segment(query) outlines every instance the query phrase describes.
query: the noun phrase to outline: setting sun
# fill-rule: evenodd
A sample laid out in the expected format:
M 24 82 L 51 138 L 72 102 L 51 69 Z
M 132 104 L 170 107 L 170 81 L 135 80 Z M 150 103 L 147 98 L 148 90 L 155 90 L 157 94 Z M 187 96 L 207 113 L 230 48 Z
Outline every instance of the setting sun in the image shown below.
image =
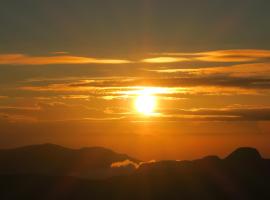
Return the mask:
M 154 111 L 156 104 L 156 97 L 149 93 L 139 95 L 136 99 L 135 104 L 137 111 L 145 115 L 151 115 Z
M 0 200 L 34 199 L 51 200 L 86 200 L 90 199 L 105 200 L 149 200 L 170 199 L 206 200 L 228 199 L 270 200 L 270 38 L 270 0 L 122 0 L 75 0 L 40 0 L 0 0 L 0 61 Z

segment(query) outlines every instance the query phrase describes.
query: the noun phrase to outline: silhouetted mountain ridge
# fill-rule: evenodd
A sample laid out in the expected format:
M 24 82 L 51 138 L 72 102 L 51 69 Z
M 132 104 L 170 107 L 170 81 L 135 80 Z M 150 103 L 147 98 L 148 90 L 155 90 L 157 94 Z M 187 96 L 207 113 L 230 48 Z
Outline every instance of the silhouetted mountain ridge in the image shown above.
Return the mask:
M 242 162 L 248 162 L 261 160 L 262 158 L 260 154 L 257 150 L 258 149 L 247 147 L 243 147 L 239 148 L 230 154 L 230 155 L 225 158 L 226 160 Z
M 168 160 L 153 162 L 147 162 L 140 164 L 138 168 L 123 174 L 116 174 L 110 178 L 102 180 L 85 180 L 60 174 L 54 175 L 50 174 L 46 176 L 44 173 L 12 174 L 0 175 L 0 190 L 1 200 L 25 199 L 32 200 L 36 199 L 43 200 L 54 200 L 58 199 L 77 200 L 92 199 L 101 200 L 105 199 L 130 200 L 162 200 L 167 199 L 174 200 L 178 199 L 191 200 L 199 200 L 203 199 L 212 200 L 226 200 L 230 199 L 245 200 L 263 200 L 270 199 L 270 160 L 262 158 L 256 149 L 244 147 L 233 151 L 230 155 L 223 159 L 216 156 L 207 156 L 200 159 L 189 161 L 180 161 Z M 51 152 L 55 152 L 54 148 L 61 152 L 67 149 L 57 146 L 44 145 L 46 147 L 33 147 L 40 149 L 50 149 Z M 92 148 L 83 148 L 83 150 L 75 150 L 80 152 L 97 151 L 94 155 L 105 155 L 96 146 L 94 151 Z M 122 166 L 118 168 L 122 170 L 126 167 Z M 68 163 L 69 165 L 74 166 L 74 163 Z M 71 148 L 67 151 L 74 152 Z M 111 151 L 105 150 L 106 154 Z M 17 168 L 21 167 L 20 163 Z M 35 159 L 31 162 L 35 163 Z M 19 151 L 16 148 L 15 152 Z M 23 150 L 30 148 L 27 147 Z
M 130 169 L 115 169 L 111 168 L 111 164 L 115 162 L 120 162 L 125 160 L 129 160 L 136 163 L 141 162 L 138 160 L 130 157 L 125 154 L 121 154 L 102 147 L 89 147 L 78 149 L 72 149 L 52 144 L 43 144 L 39 145 L 34 145 L 16 148 L 14 149 L 8 149 L 0 150 L 0 174 L 28 174 L 30 173 L 35 174 L 68 176 L 72 176 L 84 178 L 106 178 L 117 175 L 125 174 L 130 172 Z

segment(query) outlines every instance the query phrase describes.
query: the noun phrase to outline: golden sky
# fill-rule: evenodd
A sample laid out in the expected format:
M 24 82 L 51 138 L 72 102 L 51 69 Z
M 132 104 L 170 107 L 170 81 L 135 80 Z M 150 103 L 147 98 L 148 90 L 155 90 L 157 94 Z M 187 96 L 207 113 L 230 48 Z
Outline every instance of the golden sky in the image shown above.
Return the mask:
M 114 4 L 110 2 L 102 4 L 98 1 L 85 2 L 81 1 L 74 3 L 67 1 L 63 5 L 52 1 L 37 3 L 31 0 L 26 3 L 5 1 L 0 3 L 0 26 L 5 27 L 0 34 L 0 147 L 11 147 L 29 144 L 50 142 L 72 147 L 93 146 L 104 146 L 143 159 L 191 159 L 210 154 L 217 154 L 223 156 L 239 146 L 252 146 L 257 148 L 266 156 L 270 156 L 270 149 L 267 141 L 270 141 L 270 57 L 268 1 L 245 1 L 245 6 L 239 1 L 222 1 L 214 3 L 208 0 L 203 3 L 192 1 L 173 1 L 169 4 L 164 1 L 139 1 L 135 3 L 120 1 Z

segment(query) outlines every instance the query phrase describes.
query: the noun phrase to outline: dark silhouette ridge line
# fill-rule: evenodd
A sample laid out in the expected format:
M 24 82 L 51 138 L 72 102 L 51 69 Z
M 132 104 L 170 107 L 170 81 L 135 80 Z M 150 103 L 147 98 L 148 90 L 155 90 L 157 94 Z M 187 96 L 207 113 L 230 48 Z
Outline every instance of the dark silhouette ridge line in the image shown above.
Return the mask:
M 216 156 L 207 156 L 196 160 L 184 161 L 165 160 L 161 161 L 145 163 L 127 173 L 116 173 L 109 177 L 99 180 L 91 178 L 69 176 L 69 174 L 62 173 L 61 169 L 59 174 L 30 173 L 4 174 L 0 174 L 0 190 L 1 200 L 25 199 L 32 200 L 36 199 L 47 200 L 54 200 L 58 199 L 69 200 L 84 200 L 88 199 L 101 200 L 105 199 L 120 200 L 159 200 L 170 199 L 199 200 L 203 199 L 212 200 L 263 200 L 270 199 L 270 160 L 262 158 L 256 149 L 248 147 L 243 147 L 237 149 L 223 159 Z M 22 167 L 19 163 L 15 162 L 15 169 Z M 113 169 L 130 169 L 128 166 Z M 34 160 L 35 168 L 38 163 Z M 49 158 L 54 156 L 54 154 L 50 154 Z M 75 164 L 72 162 L 63 164 Z M 92 173 L 97 174 L 96 169 Z M 42 157 L 40 162 L 46 158 Z M 52 160 L 55 162 L 59 160 Z
M 86 147 L 77 149 L 66 148 L 62 146 L 48 143 L 46 144 L 25 146 L 11 149 L 4 149 L 0 150 L 0 174 L 31 174 L 29 173 L 48 175 L 71 176 L 80 178 L 97 179 L 105 179 L 114 176 L 126 174 L 131 172 L 134 169 L 130 167 L 125 169 L 119 168 L 111 168 L 111 164 L 117 162 L 121 162 L 125 160 L 129 160 L 135 163 L 142 162 L 125 154 L 117 153 L 109 149 L 101 147 Z
M 102 149 L 107 151 L 111 151 L 114 152 L 114 151 L 108 148 L 103 147 L 99 146 L 95 146 L 85 147 L 77 148 L 65 147 L 65 146 L 52 143 L 41 143 L 39 144 L 34 144 L 30 145 L 20 146 L 13 148 L 0 148 L 0 152 L 2 150 L 19 150 L 23 149 L 40 148 L 48 148 L 61 149 L 77 151 L 92 149 Z
M 73 151 L 78 151 L 97 150 L 101 150 L 118 154 L 126 156 L 128 156 L 127 154 L 123 153 L 119 153 L 111 149 L 105 147 L 99 146 L 93 146 L 77 148 L 65 147 L 65 146 L 52 143 L 40 143 L 38 144 L 34 144 L 22 146 L 20 146 L 12 148 L 0 148 L 0 151 L 9 151 L 28 150 L 47 149 L 52 149 L 56 150 L 56 149 L 60 150 Z M 240 154 L 238 153 L 244 152 L 242 151 L 248 152 L 254 156 L 255 157 L 263 159 L 263 158 L 260 153 L 256 148 L 250 147 L 238 147 L 240 148 L 236 148 L 236 150 L 231 152 L 231 153 L 223 158 L 224 159 L 233 159 L 233 154 Z M 223 159 L 218 156 L 214 155 L 207 155 L 199 159 L 202 159 L 209 158 L 213 157 L 221 159 Z M 180 161 L 193 161 L 191 160 L 177 160 Z M 135 159 L 134 157 L 134 160 L 141 161 L 143 160 Z M 193 159 L 193 160 L 197 160 L 197 159 Z M 236 155 L 234 156 L 237 157 Z

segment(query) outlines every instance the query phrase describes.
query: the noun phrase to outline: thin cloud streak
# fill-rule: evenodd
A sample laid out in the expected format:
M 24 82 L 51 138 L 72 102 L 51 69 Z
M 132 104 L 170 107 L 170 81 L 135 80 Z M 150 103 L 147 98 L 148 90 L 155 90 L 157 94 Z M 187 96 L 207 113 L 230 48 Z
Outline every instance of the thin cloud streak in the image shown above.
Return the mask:
M 198 75 L 196 76 L 202 75 L 204 76 L 209 75 L 225 75 L 233 77 L 240 77 L 238 78 L 245 77 L 269 77 L 270 75 L 270 65 L 269 61 L 264 63 L 250 63 L 226 66 L 226 67 L 222 66 L 214 67 L 205 67 L 199 68 L 201 67 L 191 69 L 191 68 L 187 69 L 175 68 L 153 69 L 146 69 L 144 70 L 148 71 L 167 74 L 172 74 L 181 73 L 187 75 Z
M 51 104 L 39 103 L 36 107 L 30 108 L 14 108 L 12 107 L 0 108 L 0 119 L 12 122 L 20 122 L 24 121 L 29 122 L 34 122 L 55 121 L 84 120 L 96 122 L 109 121 L 138 122 L 142 121 L 157 122 L 188 121 L 270 121 L 270 106 L 242 105 L 233 105 L 222 108 L 200 108 L 182 109 L 178 108 L 170 109 L 161 109 L 157 110 L 155 115 L 150 118 L 140 117 L 136 112 L 132 112 L 128 109 L 125 110 L 118 107 L 107 107 L 99 109 L 91 108 L 80 105 L 68 105 L 60 102 Z
M 62 64 L 126 64 L 132 62 L 128 60 L 114 59 L 104 59 L 89 57 L 84 57 L 69 55 L 63 55 L 43 56 L 31 56 L 23 54 L 0 54 L 0 64 L 3 65 L 41 65 Z
M 230 50 L 221 50 L 213 51 L 197 52 L 193 53 L 177 52 L 159 53 L 155 53 L 154 55 L 163 56 L 161 57 L 155 57 L 142 60 L 143 61 L 155 61 L 151 63 L 167 63 L 178 62 L 189 61 L 218 62 L 224 62 L 222 63 L 231 62 L 245 62 L 256 61 L 262 59 L 269 59 L 270 57 L 270 50 L 252 49 L 234 49 Z M 168 59 L 158 59 L 160 58 L 170 58 Z
M 140 62 L 149 63 L 171 63 L 182 62 L 189 61 L 189 59 L 188 58 L 174 57 L 153 57 L 155 58 L 150 58 L 144 59 Z
M 245 62 L 256 61 L 262 59 L 270 59 L 270 50 L 252 49 L 231 49 L 225 50 L 210 51 L 190 53 L 180 52 L 154 53 L 155 57 L 150 57 L 135 61 L 127 60 L 129 59 L 115 59 L 88 57 L 69 55 L 65 52 L 56 52 L 51 56 L 32 56 L 24 54 L 0 54 L 0 65 L 39 65 L 62 64 L 117 64 L 140 63 L 145 63 L 154 64 L 186 62 L 202 61 L 205 62 Z
M 205 108 L 193 109 L 179 109 L 165 110 L 159 111 L 163 114 L 161 116 L 168 119 L 171 118 L 187 119 L 191 119 L 195 120 L 202 119 L 209 121 L 213 120 L 228 121 L 226 120 L 232 121 L 230 120 L 237 121 L 269 121 L 270 119 L 270 107 L 258 106 L 234 106 L 230 107 L 229 107 L 221 109 L 209 109 Z

